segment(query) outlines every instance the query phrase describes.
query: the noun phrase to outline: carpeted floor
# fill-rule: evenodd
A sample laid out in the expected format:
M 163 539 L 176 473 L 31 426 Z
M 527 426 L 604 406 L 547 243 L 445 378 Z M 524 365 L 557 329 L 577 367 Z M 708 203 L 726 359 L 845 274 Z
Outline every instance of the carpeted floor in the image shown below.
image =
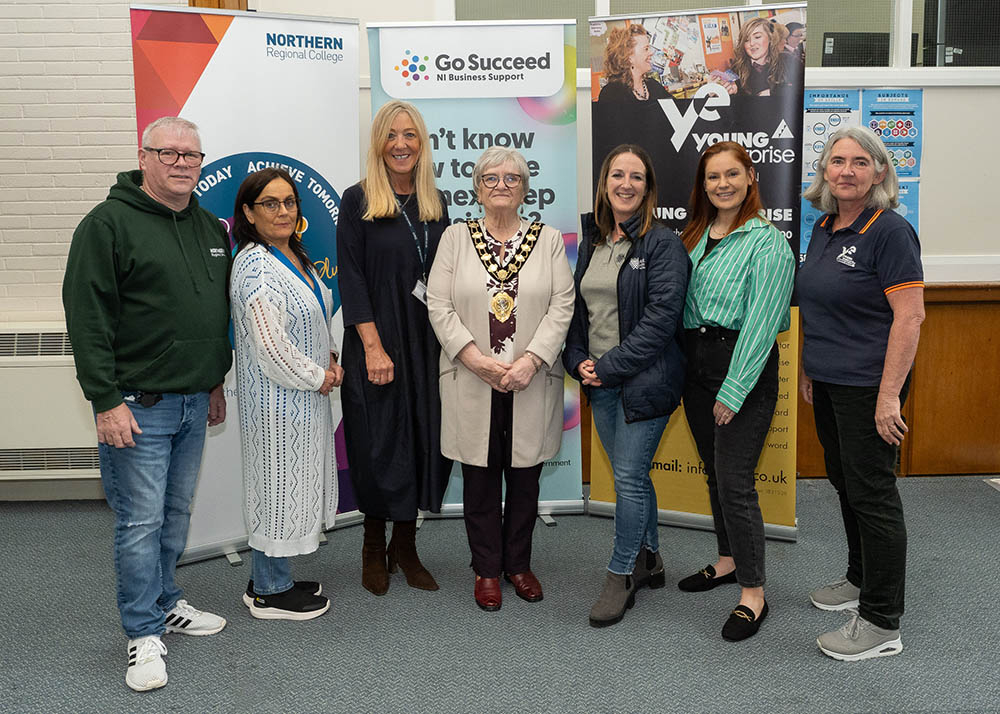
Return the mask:
M 903 621 L 903 654 L 856 663 L 835 662 L 818 652 L 814 637 L 841 624 L 847 616 L 813 609 L 807 591 L 844 573 L 846 551 L 835 494 L 825 481 L 801 481 L 798 487 L 799 542 L 768 542 L 768 600 L 772 611 L 756 638 L 735 645 L 720 639 L 720 628 L 739 595 L 735 585 L 700 594 L 681 593 L 673 583 L 715 559 L 712 533 L 661 527 L 661 546 L 669 580 L 665 590 L 643 590 L 621 624 L 601 630 L 588 627 L 587 613 L 602 584 L 613 533 L 610 518 L 561 516 L 556 527 L 536 526 L 533 567 L 546 589 L 544 602 L 525 604 L 505 584 L 503 609 L 487 614 L 475 607 L 463 523 L 458 519 L 427 520 L 417 536 L 422 558 L 442 587 L 436 594 L 408 589 L 401 574 L 393 577 L 389 593 L 378 599 L 360 588 L 360 527 L 331 531 L 328 544 L 296 561 L 296 577 L 321 580 L 333 602 L 330 612 L 315 621 L 301 623 L 254 621 L 240 600 L 250 570 L 216 559 L 181 567 L 178 577 L 193 605 L 222 614 L 230 623 L 219 635 L 198 638 L 167 634 L 169 686 L 141 695 L 125 687 L 125 642 L 116 612 L 111 543 L 112 515 L 102 502 L 0 503 L 0 559 L 4 582 L 0 631 L 0 712 L 431 712 L 1000 712 L 1000 619 L 996 612 L 1000 566 L 1000 493 L 978 478 L 907 478 L 900 483 L 909 529 L 907 611 Z

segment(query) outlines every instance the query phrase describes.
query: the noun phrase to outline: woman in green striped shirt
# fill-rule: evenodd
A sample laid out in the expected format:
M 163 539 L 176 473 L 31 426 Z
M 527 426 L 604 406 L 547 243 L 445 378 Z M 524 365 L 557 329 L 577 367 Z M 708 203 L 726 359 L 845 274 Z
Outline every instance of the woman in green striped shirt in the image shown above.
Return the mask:
M 764 596 L 764 527 L 755 487 L 754 472 L 775 410 L 778 388 L 778 362 L 777 333 L 790 327 L 789 309 L 795 266 L 794 256 L 783 234 L 759 215 L 762 209 L 755 171 L 745 148 L 733 142 L 721 142 L 706 150 L 700 161 L 691 198 L 690 220 L 681 236 L 694 264 L 683 315 L 688 366 L 683 402 L 688 423 L 705 467 L 718 545 L 718 561 L 679 582 L 679 588 L 690 592 L 707 591 L 721 584 L 738 582 L 742 588 L 739 605 L 732 611 L 722 631 L 724 639 L 738 641 L 754 635 L 769 611 Z

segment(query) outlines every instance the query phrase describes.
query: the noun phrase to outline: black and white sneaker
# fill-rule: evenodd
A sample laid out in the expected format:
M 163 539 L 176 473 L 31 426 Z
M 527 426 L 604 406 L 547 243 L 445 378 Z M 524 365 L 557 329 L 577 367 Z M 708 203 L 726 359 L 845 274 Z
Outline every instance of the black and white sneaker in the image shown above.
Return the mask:
M 309 620 L 320 616 L 329 609 L 330 604 L 327 598 L 302 591 L 295 586 L 286 592 L 270 595 L 255 595 L 249 609 L 252 616 L 259 619 L 266 619 Z
M 319 582 L 313 581 L 295 581 L 292 588 L 311 594 L 318 596 L 322 594 L 322 586 Z M 254 581 L 251 579 L 243 596 L 243 602 L 248 608 L 252 606 L 253 601 L 256 596 L 254 589 Z
M 145 691 L 166 686 L 168 679 L 165 664 L 162 657 L 168 652 L 159 636 L 153 635 L 129 640 L 127 647 L 128 659 L 128 665 L 126 679 L 127 686 L 136 691 Z
M 199 610 L 189 605 L 185 599 L 177 602 L 175 606 L 165 617 L 165 628 L 167 633 L 178 633 L 199 636 L 212 635 L 222 630 L 226 624 L 225 619 L 212 613 Z

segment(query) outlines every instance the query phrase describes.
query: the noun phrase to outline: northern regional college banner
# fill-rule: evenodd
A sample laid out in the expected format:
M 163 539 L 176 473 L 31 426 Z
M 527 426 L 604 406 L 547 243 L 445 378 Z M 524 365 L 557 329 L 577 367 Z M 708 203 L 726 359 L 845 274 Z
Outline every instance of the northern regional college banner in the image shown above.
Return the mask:
M 574 263 L 577 249 L 576 152 L 576 38 L 574 21 L 557 20 L 520 22 L 396 23 L 368 26 L 371 78 L 372 115 L 391 98 L 413 102 L 424 116 L 432 145 L 438 188 L 444 192 L 452 222 L 479 216 L 471 177 L 474 164 L 484 150 L 494 145 L 516 149 L 526 157 L 531 173 L 531 188 L 523 208 L 525 217 L 551 225 L 563 233 L 568 257 Z M 564 403 L 564 428 L 561 452 L 543 468 L 540 489 L 540 512 L 583 512 L 580 454 L 579 397 L 575 383 L 567 378 Z M 461 470 L 456 464 L 444 499 L 443 514 L 460 513 L 462 493 Z
M 336 236 L 341 192 L 358 180 L 359 130 L 359 34 L 357 21 L 304 19 L 266 14 L 152 6 L 131 6 L 137 125 L 139 137 L 150 122 L 161 116 L 178 115 L 197 123 L 206 157 L 195 193 L 199 202 L 230 228 L 237 188 L 247 175 L 266 166 L 284 167 L 297 183 L 305 226 L 301 237 L 324 282 L 332 289 L 338 320 L 340 303 L 336 280 Z M 235 381 L 231 372 L 225 386 L 231 405 L 225 425 L 210 430 L 194 505 L 185 560 L 214 555 L 247 543 L 243 519 L 238 412 L 235 406 Z M 357 510 L 347 471 L 339 403 L 334 402 L 341 513 Z
M 798 255 L 803 104 L 804 47 L 784 44 L 793 30 L 805 27 L 806 4 L 756 6 L 743 10 L 700 10 L 653 15 L 590 18 L 593 173 L 595 188 L 602 160 L 613 147 L 626 142 L 641 145 L 652 157 L 658 188 L 658 217 L 678 233 L 687 221 L 687 207 L 700 154 L 710 145 L 727 139 L 745 146 L 755 164 L 767 218 L 786 235 L 794 253 Z M 768 535 L 795 538 L 797 308 L 792 309 L 792 329 L 778 336 L 780 355 L 778 406 L 757 470 L 758 492 Z M 712 528 L 706 478 L 681 408 L 669 422 L 651 471 L 663 522 Z M 613 513 L 614 491 L 611 470 L 595 431 L 592 438 L 591 509 L 595 512 Z M 619 75 L 622 66 L 629 66 L 627 38 L 634 34 L 638 43 L 648 43 L 652 50 L 642 92 L 632 92 Z M 762 54 L 768 59 L 763 70 L 754 66 L 749 57 Z M 768 37 L 780 38 L 781 49 L 769 46 Z M 769 32 L 754 32 L 763 23 Z

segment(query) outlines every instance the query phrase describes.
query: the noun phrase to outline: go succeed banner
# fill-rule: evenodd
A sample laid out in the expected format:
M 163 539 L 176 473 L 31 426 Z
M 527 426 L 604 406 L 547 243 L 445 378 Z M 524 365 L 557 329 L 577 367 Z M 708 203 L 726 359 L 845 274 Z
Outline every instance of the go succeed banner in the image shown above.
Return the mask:
M 736 10 L 704 10 L 629 17 L 591 18 L 590 27 L 592 69 L 593 179 L 596 186 L 603 157 L 619 143 L 639 143 L 652 157 L 658 189 L 658 217 L 679 232 L 687 221 L 687 208 L 700 154 L 709 146 L 728 139 L 746 147 L 755 165 L 767 217 L 787 236 L 794 253 L 798 254 L 803 106 L 804 48 L 791 34 L 805 27 L 805 3 Z M 757 470 L 758 491 L 768 534 L 795 538 L 797 309 L 792 311 L 793 329 L 779 336 L 780 361 L 778 406 Z M 650 472 L 657 491 L 662 522 L 713 528 L 705 472 L 680 408 L 669 422 Z M 592 442 L 591 510 L 611 514 L 615 497 L 611 470 L 595 431 Z
M 574 22 L 557 20 L 507 23 L 470 22 L 368 25 L 372 113 L 392 98 L 413 102 L 421 111 L 430 134 L 438 188 L 444 192 L 452 222 L 480 216 L 471 177 L 474 164 L 485 149 L 497 145 L 520 150 L 529 164 L 531 189 L 522 208 L 526 219 L 539 220 L 562 231 L 570 262 L 575 262 L 577 248 L 576 159 L 576 38 Z M 583 512 L 580 453 L 579 398 L 575 383 L 566 378 L 562 450 L 541 471 L 540 512 Z M 443 513 L 460 513 L 462 494 L 461 471 L 457 464 L 444 498 Z
M 359 35 L 357 21 L 304 19 L 276 15 L 198 9 L 131 6 L 137 125 L 139 137 L 150 122 L 161 116 L 178 115 L 198 123 L 206 158 L 195 193 L 200 203 L 230 228 L 237 188 L 248 174 L 270 165 L 286 168 L 297 184 L 304 221 L 303 241 L 323 281 L 333 290 L 335 311 L 339 311 L 340 301 L 336 281 L 336 236 L 341 192 L 358 180 Z M 229 406 L 226 424 L 209 430 L 202 470 L 195 498 L 185 560 L 192 560 L 245 546 L 247 537 L 243 517 L 239 427 L 234 376 L 231 372 L 226 384 Z M 347 474 L 339 403 L 334 401 L 341 513 L 357 508 Z

